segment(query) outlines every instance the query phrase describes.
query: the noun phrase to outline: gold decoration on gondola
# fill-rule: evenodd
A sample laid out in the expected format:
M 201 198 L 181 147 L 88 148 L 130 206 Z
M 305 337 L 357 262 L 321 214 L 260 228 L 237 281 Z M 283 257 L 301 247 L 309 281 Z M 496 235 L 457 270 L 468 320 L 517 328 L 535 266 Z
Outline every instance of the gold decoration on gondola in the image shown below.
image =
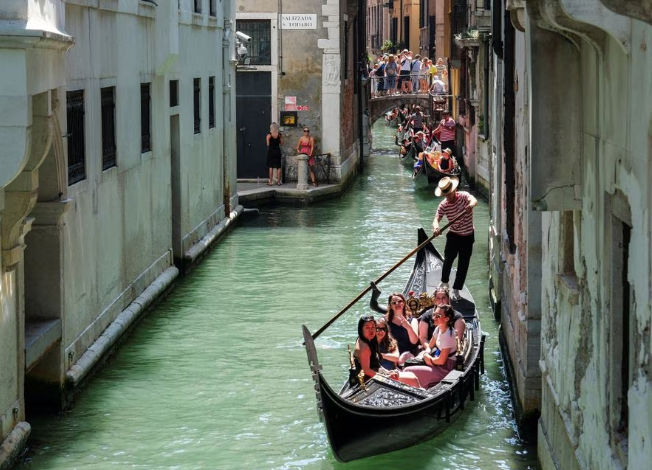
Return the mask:
M 431 296 L 426 293 L 428 292 L 423 292 L 415 296 L 415 292 L 411 291 L 408 293 L 408 297 L 406 301 L 407 308 L 409 309 L 413 316 L 417 316 L 420 312 L 427 308 L 433 307 L 435 304 L 435 300 L 434 295 Z

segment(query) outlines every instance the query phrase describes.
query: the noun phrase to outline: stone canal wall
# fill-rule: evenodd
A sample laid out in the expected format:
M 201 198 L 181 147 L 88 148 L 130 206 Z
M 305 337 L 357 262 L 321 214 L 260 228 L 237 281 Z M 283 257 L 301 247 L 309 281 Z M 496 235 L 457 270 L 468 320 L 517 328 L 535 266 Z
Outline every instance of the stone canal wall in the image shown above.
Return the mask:
M 652 73 L 652 23 L 642 10 L 619 6 L 616 13 L 608 2 L 581 0 L 572 1 L 542 0 L 511 3 L 508 17 L 503 10 L 493 25 L 501 28 L 492 35 L 503 40 L 500 48 L 494 48 L 495 82 L 501 94 L 494 109 L 494 137 L 499 153 L 492 166 L 491 283 L 495 305 L 501 307 L 502 332 L 515 383 L 515 395 L 521 416 L 536 418 L 539 459 L 543 469 L 648 468 L 652 449 L 649 437 L 652 420 L 650 364 L 651 284 L 650 208 L 652 201 L 649 184 L 652 167 L 652 95 L 648 84 Z

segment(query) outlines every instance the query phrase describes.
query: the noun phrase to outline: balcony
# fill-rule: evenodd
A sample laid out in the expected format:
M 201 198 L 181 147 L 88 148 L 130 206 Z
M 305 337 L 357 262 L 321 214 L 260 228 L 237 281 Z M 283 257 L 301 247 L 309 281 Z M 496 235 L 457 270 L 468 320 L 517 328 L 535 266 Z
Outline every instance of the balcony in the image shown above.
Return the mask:
M 479 47 L 482 42 L 482 38 L 478 29 L 470 29 L 462 33 L 459 33 L 454 36 L 454 40 L 456 44 L 459 48 L 468 48 Z

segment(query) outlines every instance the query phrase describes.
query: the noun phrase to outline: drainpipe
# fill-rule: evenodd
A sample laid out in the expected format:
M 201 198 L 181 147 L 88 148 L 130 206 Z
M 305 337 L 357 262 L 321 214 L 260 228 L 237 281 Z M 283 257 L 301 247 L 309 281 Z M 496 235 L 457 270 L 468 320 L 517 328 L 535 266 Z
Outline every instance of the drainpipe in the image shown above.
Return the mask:
M 366 89 L 363 85 L 362 80 L 362 66 L 366 67 L 366 47 L 364 47 L 366 40 L 366 16 L 367 0 L 360 0 L 358 4 L 357 21 L 358 25 L 356 43 L 357 41 L 357 53 L 359 66 L 356 75 L 356 79 L 359 83 L 358 90 L 358 95 L 357 99 L 358 103 L 359 155 L 359 171 L 362 172 L 364 167 L 364 138 L 365 130 L 363 127 L 363 119 L 364 105 L 363 94 Z M 363 61 L 363 51 L 365 56 Z

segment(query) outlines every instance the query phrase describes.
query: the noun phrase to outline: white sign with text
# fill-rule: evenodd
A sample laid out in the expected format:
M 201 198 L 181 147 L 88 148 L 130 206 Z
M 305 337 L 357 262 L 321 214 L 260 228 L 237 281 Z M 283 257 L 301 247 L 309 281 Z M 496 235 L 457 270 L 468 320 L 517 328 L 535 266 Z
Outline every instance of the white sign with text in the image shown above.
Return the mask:
M 293 29 L 297 30 L 306 29 L 316 29 L 317 23 L 317 14 L 281 14 L 281 29 Z

